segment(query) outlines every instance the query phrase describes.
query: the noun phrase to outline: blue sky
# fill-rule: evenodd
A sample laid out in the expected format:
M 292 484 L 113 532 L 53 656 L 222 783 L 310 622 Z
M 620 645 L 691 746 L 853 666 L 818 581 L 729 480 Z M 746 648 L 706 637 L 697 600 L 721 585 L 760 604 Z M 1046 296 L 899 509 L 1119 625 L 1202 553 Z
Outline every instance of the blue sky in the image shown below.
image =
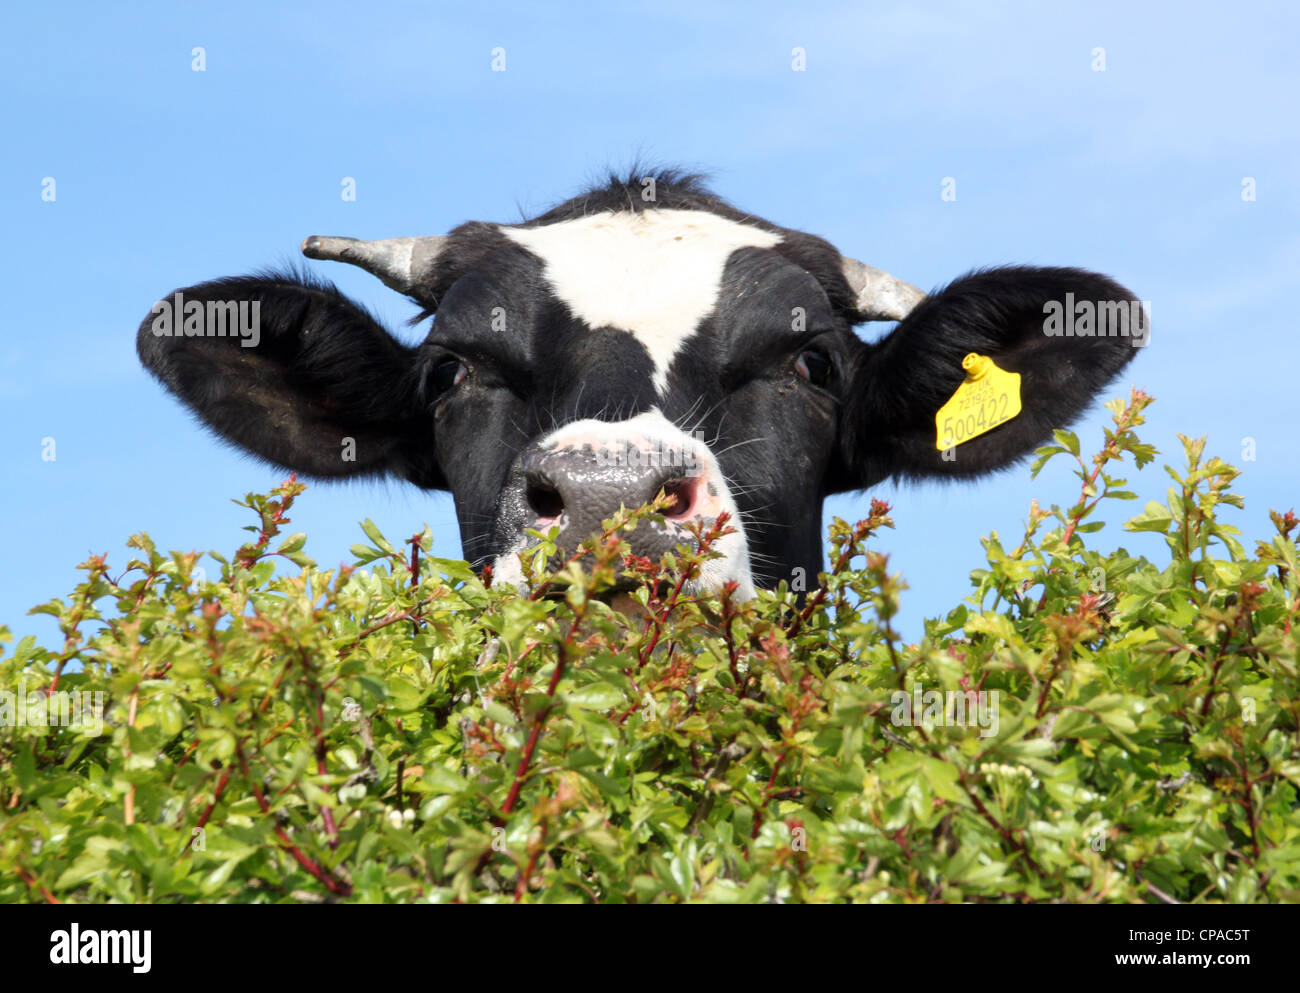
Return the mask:
M 72 591 L 78 562 L 96 551 L 124 564 L 126 536 L 147 529 L 162 548 L 234 550 L 250 517 L 229 499 L 271 487 L 282 475 L 215 443 L 137 364 L 133 333 L 153 302 L 173 288 L 295 259 L 300 239 L 315 232 L 371 238 L 440 233 L 465 220 L 512 221 L 575 193 L 602 170 L 641 158 L 711 170 L 715 190 L 753 213 L 827 237 L 845 252 L 929 289 L 977 266 L 1011 262 L 1083 266 L 1111 274 L 1152 304 L 1153 338 L 1110 394 L 1138 385 L 1158 397 L 1143 435 L 1176 463 L 1179 432 L 1209 435 L 1209 449 L 1245 469 L 1236 521 L 1249 538 L 1268 534 L 1267 511 L 1300 503 L 1295 290 L 1300 264 L 1300 80 L 1294 50 L 1300 16 L 1286 4 L 924 4 L 653 3 L 576 11 L 539 4 L 277 4 L 9 6 L 0 47 L 0 268 L 6 292 L 0 324 L 0 457 L 5 538 L 0 544 L 0 624 L 59 643 L 52 618 L 24 616 L 30 606 Z M 1061 461 L 1034 481 L 1024 466 L 976 485 L 879 488 L 898 524 L 879 541 L 911 586 L 900 622 L 906 636 L 960 601 L 982 559 L 980 535 L 1019 536 L 1031 498 L 1069 505 L 1079 485 Z M 311 488 L 293 516 L 322 565 L 344 560 L 365 516 L 396 538 L 432 525 L 439 555 L 460 553 L 450 497 L 384 483 Z M 410 341 L 412 305 L 360 270 L 313 263 Z M 1159 555 L 1161 546 L 1111 526 L 1089 541 Z M 1129 480 L 1145 500 L 1165 495 L 1160 462 Z M 865 514 L 866 496 L 832 498 L 825 512 L 854 519 Z M 1077 430 L 1094 447 L 1106 415 L 1099 407 Z M 342 177 L 356 179 L 356 202 L 341 200 Z M 956 180 L 956 201 L 940 199 L 944 177 Z M 206 71 L 192 71 L 193 47 L 205 48 Z M 792 72 L 793 48 L 805 49 L 806 71 Z M 490 71 L 496 47 L 505 49 L 506 72 Z M 55 201 L 41 199 L 44 178 L 55 179 Z M 42 460 L 44 438 L 55 438 L 55 461 Z M 1244 178 L 1254 179 L 1255 201 L 1242 200 Z

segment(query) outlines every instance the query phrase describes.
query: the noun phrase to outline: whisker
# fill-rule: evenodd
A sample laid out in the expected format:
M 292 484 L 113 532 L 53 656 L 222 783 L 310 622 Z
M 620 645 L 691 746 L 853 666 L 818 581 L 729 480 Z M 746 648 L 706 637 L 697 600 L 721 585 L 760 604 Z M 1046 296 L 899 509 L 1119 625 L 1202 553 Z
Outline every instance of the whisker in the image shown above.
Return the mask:
M 721 456 L 737 448 L 756 443 L 771 442 L 771 437 L 761 436 L 734 443 L 726 448 L 713 453 L 716 458 L 721 458 Z

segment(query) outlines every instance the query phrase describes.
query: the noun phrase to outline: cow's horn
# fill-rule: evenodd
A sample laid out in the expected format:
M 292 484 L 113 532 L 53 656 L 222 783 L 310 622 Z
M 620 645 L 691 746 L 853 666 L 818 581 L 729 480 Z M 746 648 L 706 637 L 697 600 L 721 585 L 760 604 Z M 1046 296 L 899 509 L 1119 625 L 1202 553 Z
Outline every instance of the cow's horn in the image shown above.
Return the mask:
M 430 273 L 436 259 L 447 239 L 443 237 L 409 237 L 367 241 L 344 237 L 312 236 L 303 241 L 302 253 L 311 259 L 339 261 L 358 266 L 373 274 L 391 288 L 408 295 L 418 295 L 418 288 Z
M 842 272 L 855 294 L 859 320 L 865 321 L 882 320 L 902 320 L 926 295 L 916 287 L 897 279 L 885 272 L 845 256 L 842 260 Z

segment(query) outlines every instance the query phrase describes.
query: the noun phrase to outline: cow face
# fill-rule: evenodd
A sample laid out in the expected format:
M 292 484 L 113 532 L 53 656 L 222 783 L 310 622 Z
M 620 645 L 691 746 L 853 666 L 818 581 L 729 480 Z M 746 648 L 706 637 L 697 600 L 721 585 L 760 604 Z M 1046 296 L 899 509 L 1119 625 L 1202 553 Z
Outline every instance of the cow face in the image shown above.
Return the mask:
M 685 176 L 662 175 L 648 203 L 640 180 L 617 181 L 520 225 L 465 224 L 446 237 L 364 242 L 332 238 L 307 239 L 306 255 L 360 264 L 423 306 L 433 325 L 422 345 L 406 348 L 328 283 L 275 273 L 214 281 L 180 291 L 143 321 L 137 343 L 143 363 L 222 437 L 275 465 L 322 478 L 388 474 L 454 494 L 465 556 L 505 581 L 522 581 L 518 555 L 537 541 L 527 533 L 559 527 L 561 547 L 570 549 L 622 506 L 639 506 L 663 492 L 669 501 L 662 524 L 641 524 L 629 537 L 633 553 L 655 558 L 689 537 L 688 527 L 729 514 L 734 527 L 699 581 L 707 589 L 735 580 L 742 594 L 821 565 L 820 506 L 828 493 L 868 487 L 888 477 L 975 477 L 1008 465 L 1075 418 L 1133 355 L 1142 328 L 1094 327 L 1092 335 L 1054 336 L 1045 316 L 1068 299 L 1129 305 L 1133 295 L 1102 276 L 1071 269 L 1005 268 L 970 274 L 931 296 L 840 254 L 825 241 L 741 214 Z M 934 416 L 964 380 L 962 361 L 972 351 L 1021 376 L 1022 414 L 956 448 L 938 449 Z M 902 319 L 878 344 L 865 343 L 851 329 L 862 320 Z M 256 326 L 236 331 L 213 319 L 234 312 L 254 315 Z

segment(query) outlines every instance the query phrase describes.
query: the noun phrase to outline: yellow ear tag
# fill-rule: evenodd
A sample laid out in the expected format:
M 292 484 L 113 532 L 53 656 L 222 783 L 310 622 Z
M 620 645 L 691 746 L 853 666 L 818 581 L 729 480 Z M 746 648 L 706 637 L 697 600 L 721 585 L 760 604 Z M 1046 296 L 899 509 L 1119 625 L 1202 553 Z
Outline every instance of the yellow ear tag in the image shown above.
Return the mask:
M 971 353 L 964 358 L 962 365 L 967 375 L 954 394 L 936 414 L 936 449 L 943 451 L 969 441 L 1017 416 L 1021 412 L 1020 387 L 1021 374 L 1008 372 L 1000 368 L 987 356 Z

